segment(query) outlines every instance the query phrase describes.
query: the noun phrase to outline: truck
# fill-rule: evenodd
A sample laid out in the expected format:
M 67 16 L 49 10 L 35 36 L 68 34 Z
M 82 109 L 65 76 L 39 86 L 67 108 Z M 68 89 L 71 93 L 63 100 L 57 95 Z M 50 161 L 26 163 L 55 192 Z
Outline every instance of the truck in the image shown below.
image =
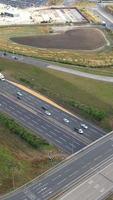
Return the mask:
M 5 79 L 4 75 L 1 73 L 0 74 L 0 80 L 4 81 Z

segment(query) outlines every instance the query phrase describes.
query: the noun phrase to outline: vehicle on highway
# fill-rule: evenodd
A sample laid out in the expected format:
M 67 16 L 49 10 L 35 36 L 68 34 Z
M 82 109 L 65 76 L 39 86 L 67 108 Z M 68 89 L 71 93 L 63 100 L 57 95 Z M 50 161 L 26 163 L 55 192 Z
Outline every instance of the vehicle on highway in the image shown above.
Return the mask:
M 12 56 L 13 59 L 18 60 L 18 57 L 14 56 Z
M 82 128 L 87 129 L 88 129 L 88 126 L 87 125 L 82 123 L 81 126 Z
M 6 56 L 8 54 L 5 52 L 4 51 L 3 56 Z
M 0 74 L 0 80 L 5 81 L 5 78 L 3 74 L 1 72 Z
M 106 26 L 106 22 L 104 21 L 102 21 L 102 25 L 105 26 Z
M 42 109 L 46 111 L 48 109 L 44 106 L 41 106 Z
M 48 114 L 46 115 L 51 116 L 51 113 L 47 110 L 46 109 L 45 114 Z
M 21 99 L 23 95 L 22 94 L 19 90 L 17 93 L 17 98 L 20 99 Z
M 74 131 L 75 131 L 80 134 L 83 134 L 83 130 L 79 128 L 74 127 Z
M 63 118 L 63 120 L 64 122 L 69 123 L 69 120 L 67 118 Z

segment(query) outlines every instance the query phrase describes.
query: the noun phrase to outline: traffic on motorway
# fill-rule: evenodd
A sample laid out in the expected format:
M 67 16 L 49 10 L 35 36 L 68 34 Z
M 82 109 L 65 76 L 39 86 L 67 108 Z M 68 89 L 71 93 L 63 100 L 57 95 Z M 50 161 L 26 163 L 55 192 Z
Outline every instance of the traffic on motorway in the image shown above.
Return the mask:
M 67 112 L 65 112 L 54 106 L 21 89 L 10 82 L 1 74 L 0 83 L 0 111 L 6 113 L 22 124 L 26 127 L 32 130 L 35 134 L 39 135 L 48 141 L 48 142 L 53 144 L 63 151 L 67 153 L 68 155 L 77 152 L 93 142 L 106 134 L 103 130 L 81 118 L 77 116 L 72 115 Z M 83 155 L 78 153 L 77 156 L 73 156 L 66 161 L 61 165 L 52 170 L 39 180 L 37 179 L 11 194 L 7 195 L 8 196 L 1 198 L 12 200 L 27 200 L 31 199 L 36 200 L 45 200 L 55 195 L 59 192 L 66 188 L 74 182 L 78 183 L 81 179 L 81 175 L 83 177 L 93 171 L 92 169 L 97 166 L 101 164 L 103 158 L 101 156 L 103 148 L 103 143 L 102 146 L 97 145 L 97 147 L 92 148 Z M 110 147 L 113 145 L 109 141 L 110 148 L 107 152 L 109 155 L 109 152 L 113 153 Z M 107 143 L 104 143 L 104 147 L 107 147 Z M 106 152 L 105 154 L 105 160 L 106 158 Z
M 73 186 L 76 187 L 83 182 L 83 181 L 102 169 L 110 163 L 113 162 L 113 134 L 111 133 L 91 145 L 87 146 L 84 150 L 77 153 L 70 157 L 61 164 L 47 172 L 38 178 L 33 180 L 34 181 L 30 182 L 12 193 L 3 197 L 2 196 L 2 200 L 27 200 L 31 199 L 36 200 L 46 200 L 50 199 L 54 196 L 58 196 L 56 195 L 62 193 L 67 190 Z
M 86 144 L 91 142 L 105 135 L 105 132 L 99 128 L 84 120 L 76 116 L 71 115 L 53 106 L 48 103 L 43 101 L 44 100 L 39 99 L 36 97 L 12 84 L 11 83 L 6 81 L 2 81 L 0 85 L 0 90 L 1 94 L 3 93 L 9 96 L 11 97 L 9 98 L 16 100 L 18 99 L 18 102 L 24 105 L 25 105 L 38 113 L 38 115 L 42 115 L 47 118 L 50 122 L 55 123 L 56 123 L 56 125 L 62 128 L 62 127 L 66 129 L 67 128 L 71 135 L 84 139 L 85 142 L 86 140 Z M 78 134 L 81 134 L 81 136 L 78 136 Z

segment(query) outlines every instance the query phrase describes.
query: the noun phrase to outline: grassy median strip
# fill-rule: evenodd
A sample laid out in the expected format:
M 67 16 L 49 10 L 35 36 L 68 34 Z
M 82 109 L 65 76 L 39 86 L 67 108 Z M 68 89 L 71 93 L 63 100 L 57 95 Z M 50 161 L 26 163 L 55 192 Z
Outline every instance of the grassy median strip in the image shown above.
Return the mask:
M 49 143 L 46 142 L 46 140 L 42 139 L 31 133 L 26 129 L 18 124 L 16 121 L 10 118 L 4 114 L 2 113 L 0 113 L 0 124 L 4 126 L 10 130 L 12 134 L 13 133 L 17 135 L 33 147 L 37 149 L 41 149 L 45 146 L 49 146 Z
M 33 136 L 32 133 L 22 127 L 12 119 L 5 114 L 0 113 L 0 195 L 10 191 L 22 185 L 31 180 L 45 171 L 57 164 L 66 157 L 66 155 L 62 153 L 57 149 L 51 145 L 47 144 L 48 143 L 44 140 L 40 138 Z

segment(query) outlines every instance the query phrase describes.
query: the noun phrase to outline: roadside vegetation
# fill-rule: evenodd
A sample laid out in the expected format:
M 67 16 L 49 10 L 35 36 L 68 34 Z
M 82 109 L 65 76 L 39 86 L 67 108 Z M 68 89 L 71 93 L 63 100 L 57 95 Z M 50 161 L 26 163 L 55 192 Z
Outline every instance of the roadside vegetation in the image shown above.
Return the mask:
M 61 154 L 61 152 L 51 145 L 47 144 L 43 139 L 36 137 L 36 142 L 37 146 L 34 146 L 34 143 L 28 141 L 33 141 L 32 138 L 35 138 L 34 137 L 31 132 L 25 129 L 16 123 L 16 122 L 6 115 L 0 113 L 0 195 L 4 194 L 18 187 L 31 180 L 45 171 L 57 164 L 67 156 L 65 154 Z M 22 131 L 25 135 L 25 133 L 29 133 L 29 135 L 27 135 L 29 139 L 30 140 L 26 140 L 23 136 L 22 138 Z
M 29 133 L 31 132 L 27 130 L 21 126 L 14 120 L 1 113 L 0 114 L 0 124 L 4 125 L 6 128 L 10 130 L 12 134 L 16 134 L 17 135 L 33 147 L 37 149 L 41 149 L 46 147 L 45 146 L 49 148 L 50 148 L 51 145 L 46 142 L 46 140 L 44 140 L 40 138 L 39 138 L 35 135 L 31 133 Z
M 16 81 L 33 89 L 47 96 L 71 111 L 76 114 L 80 115 L 90 120 L 92 120 L 100 126 L 109 130 L 113 128 L 113 84 L 111 83 L 101 82 L 94 80 L 86 78 L 80 77 L 65 73 L 56 71 L 49 69 L 43 69 L 34 67 L 30 65 L 22 64 L 15 62 L 9 61 L 4 59 L 0 59 L 0 69 L 4 74 L 5 76 L 11 80 Z
M 105 10 L 109 13 L 113 14 L 113 5 L 107 5 L 106 7 L 105 5 Z
M 94 23 L 99 24 L 100 22 L 100 18 L 93 14 L 93 11 L 92 13 L 91 8 L 96 6 L 96 3 L 94 2 L 83 1 L 81 2 L 76 2 L 75 6 L 79 9 L 84 16 L 88 19 L 90 23 Z
M 82 72 L 84 72 L 97 75 L 107 76 L 112 77 L 113 75 L 113 66 L 112 66 L 108 68 L 104 67 L 98 68 L 85 67 L 73 65 L 69 65 L 61 63 L 58 63 L 57 62 L 58 66 L 70 69 L 72 69 Z M 54 62 L 53 64 L 55 64 Z
M 113 200 L 113 194 L 109 196 L 106 200 Z

